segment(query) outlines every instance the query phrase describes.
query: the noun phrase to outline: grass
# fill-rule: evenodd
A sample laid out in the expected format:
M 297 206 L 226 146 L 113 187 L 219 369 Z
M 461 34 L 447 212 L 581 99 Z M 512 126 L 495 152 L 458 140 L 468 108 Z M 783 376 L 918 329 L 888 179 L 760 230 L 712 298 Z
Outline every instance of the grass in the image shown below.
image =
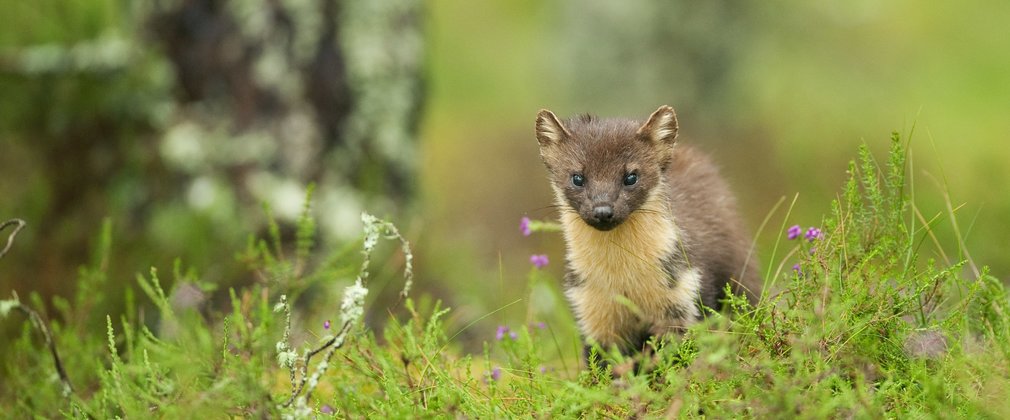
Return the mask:
M 127 312 L 117 319 L 100 312 L 111 241 L 108 223 L 98 241 L 92 264 L 80 271 L 78 294 L 72 299 L 54 298 L 58 314 L 43 314 L 52 332 L 43 333 L 45 322 L 18 316 L 15 307 L 28 314 L 46 307 L 38 296 L 3 301 L 0 312 L 9 322 L 23 322 L 20 336 L 9 342 L 1 401 L 5 415 L 15 417 L 197 417 L 201 416 L 300 417 L 330 414 L 341 417 L 656 417 L 669 416 L 744 417 L 1007 417 L 1010 374 L 1010 305 L 1003 284 L 983 269 L 966 270 L 967 252 L 958 244 L 958 261 L 923 259 L 924 247 L 942 248 L 932 229 L 944 220 L 956 221 L 954 205 L 929 219 L 914 205 L 905 144 L 894 134 L 887 159 L 880 163 L 863 147 L 849 167 L 849 179 L 823 221 L 821 238 L 777 244 L 792 247 L 781 261 L 771 260 L 767 283 L 774 285 L 754 308 L 738 297 L 729 299 L 726 313 L 716 313 L 681 336 L 652 342 L 655 356 L 638 359 L 646 368 L 639 374 L 624 368 L 630 362 L 615 354 L 607 368 L 579 366 L 558 343 L 556 324 L 515 326 L 497 339 L 489 336 L 482 354 L 463 354 L 454 341 L 463 330 L 450 329 L 444 321 L 451 310 L 427 299 L 402 299 L 407 318 L 390 317 L 382 333 L 366 330 L 359 319 L 368 289 L 370 255 L 380 238 L 397 240 L 403 249 L 406 283 L 410 283 L 410 248 L 391 224 L 368 217 L 365 239 L 311 264 L 314 223 L 306 205 L 292 252 L 286 250 L 275 227 L 267 240 L 250 239 L 248 249 L 238 257 L 260 281 L 246 288 L 230 290 L 225 305 L 187 303 L 214 291 L 193 271 L 174 265 L 170 290 L 163 290 L 157 269 L 137 279 L 147 303 L 127 292 Z M 340 322 L 325 330 L 309 312 L 292 309 L 339 301 L 327 289 L 328 281 L 355 273 L 358 278 L 342 300 Z M 62 385 L 43 337 L 51 334 L 72 388 Z M 364 264 L 354 257 L 355 246 L 361 246 Z

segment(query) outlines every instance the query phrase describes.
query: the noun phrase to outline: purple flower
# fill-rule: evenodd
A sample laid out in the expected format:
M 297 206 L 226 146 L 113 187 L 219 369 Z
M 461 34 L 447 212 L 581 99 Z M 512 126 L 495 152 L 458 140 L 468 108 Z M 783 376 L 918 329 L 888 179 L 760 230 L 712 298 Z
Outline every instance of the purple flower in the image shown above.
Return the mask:
M 531 233 L 530 225 L 531 221 L 529 218 L 525 216 L 521 218 L 519 227 L 521 232 L 524 236 L 529 236 Z
M 495 338 L 497 341 L 501 341 L 504 337 L 509 331 L 509 327 L 502 325 L 501 325 L 497 327 Z
M 517 340 L 518 336 L 516 332 L 512 331 L 513 332 L 509 332 L 509 337 L 513 340 Z
M 500 379 L 501 375 L 501 368 L 496 366 L 492 370 L 490 374 L 490 378 L 494 381 L 498 381 Z
M 549 261 L 547 255 L 540 254 L 540 255 L 535 254 L 530 256 L 530 261 L 537 269 L 542 268 L 548 265 Z
M 799 263 L 797 263 L 792 266 L 792 270 L 798 274 L 798 275 L 802 275 L 802 273 L 801 268 Z
M 331 324 L 330 320 L 327 320 L 323 323 L 324 329 L 329 330 L 331 326 Z
M 333 414 L 334 412 L 333 408 L 329 405 L 328 404 L 324 404 L 320 409 L 321 413 L 326 414 Z
M 815 227 L 810 227 L 805 234 L 805 238 L 809 241 L 812 242 L 817 239 L 821 237 L 821 230 Z
M 787 229 L 787 239 L 789 240 L 793 240 L 799 237 L 802 232 L 802 228 L 798 225 L 794 225 Z
M 547 328 L 545 327 L 547 327 L 545 323 L 541 321 L 537 321 L 539 322 L 535 322 L 531 323 L 531 327 L 542 330 Z

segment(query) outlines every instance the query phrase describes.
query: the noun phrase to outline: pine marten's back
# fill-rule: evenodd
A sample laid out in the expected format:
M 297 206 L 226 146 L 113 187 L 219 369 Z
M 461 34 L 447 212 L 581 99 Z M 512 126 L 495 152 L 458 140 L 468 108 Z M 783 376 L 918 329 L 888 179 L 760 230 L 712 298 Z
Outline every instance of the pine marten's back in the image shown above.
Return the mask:
M 735 293 L 745 295 L 755 303 L 762 287 L 755 257 L 748 258 L 750 242 L 737 211 L 735 197 L 726 183 L 718 173 L 718 168 L 705 154 L 688 145 L 678 145 L 668 172 L 668 187 L 672 212 L 683 232 L 683 240 L 692 260 L 712 273 L 713 281 L 705 284 L 702 293 L 702 302 L 707 306 L 719 309 L 718 303 L 727 280 L 733 279 Z

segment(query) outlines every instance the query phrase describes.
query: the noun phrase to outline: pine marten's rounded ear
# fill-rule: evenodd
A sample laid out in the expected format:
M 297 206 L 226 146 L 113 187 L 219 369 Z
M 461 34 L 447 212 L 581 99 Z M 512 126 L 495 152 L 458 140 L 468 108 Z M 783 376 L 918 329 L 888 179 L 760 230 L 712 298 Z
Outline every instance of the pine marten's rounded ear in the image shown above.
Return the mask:
M 550 110 L 543 109 L 538 112 L 536 123 L 536 133 L 537 139 L 541 147 L 557 144 L 563 141 L 571 135 L 555 115 Z
M 637 134 L 641 137 L 650 141 L 655 144 L 666 144 L 673 145 L 677 137 L 679 128 L 677 118 L 673 108 L 667 105 L 663 105 L 654 112 L 643 126 L 639 128 Z

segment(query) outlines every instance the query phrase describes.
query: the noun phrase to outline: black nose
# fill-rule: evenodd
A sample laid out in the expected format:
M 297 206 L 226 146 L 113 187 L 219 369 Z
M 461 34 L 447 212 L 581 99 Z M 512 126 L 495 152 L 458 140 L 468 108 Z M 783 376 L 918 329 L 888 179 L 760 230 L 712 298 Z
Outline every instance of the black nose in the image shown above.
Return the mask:
M 599 206 L 595 206 L 593 210 L 593 214 L 595 218 L 602 222 L 610 222 L 613 218 L 613 210 L 612 206 L 608 205 L 601 205 Z

